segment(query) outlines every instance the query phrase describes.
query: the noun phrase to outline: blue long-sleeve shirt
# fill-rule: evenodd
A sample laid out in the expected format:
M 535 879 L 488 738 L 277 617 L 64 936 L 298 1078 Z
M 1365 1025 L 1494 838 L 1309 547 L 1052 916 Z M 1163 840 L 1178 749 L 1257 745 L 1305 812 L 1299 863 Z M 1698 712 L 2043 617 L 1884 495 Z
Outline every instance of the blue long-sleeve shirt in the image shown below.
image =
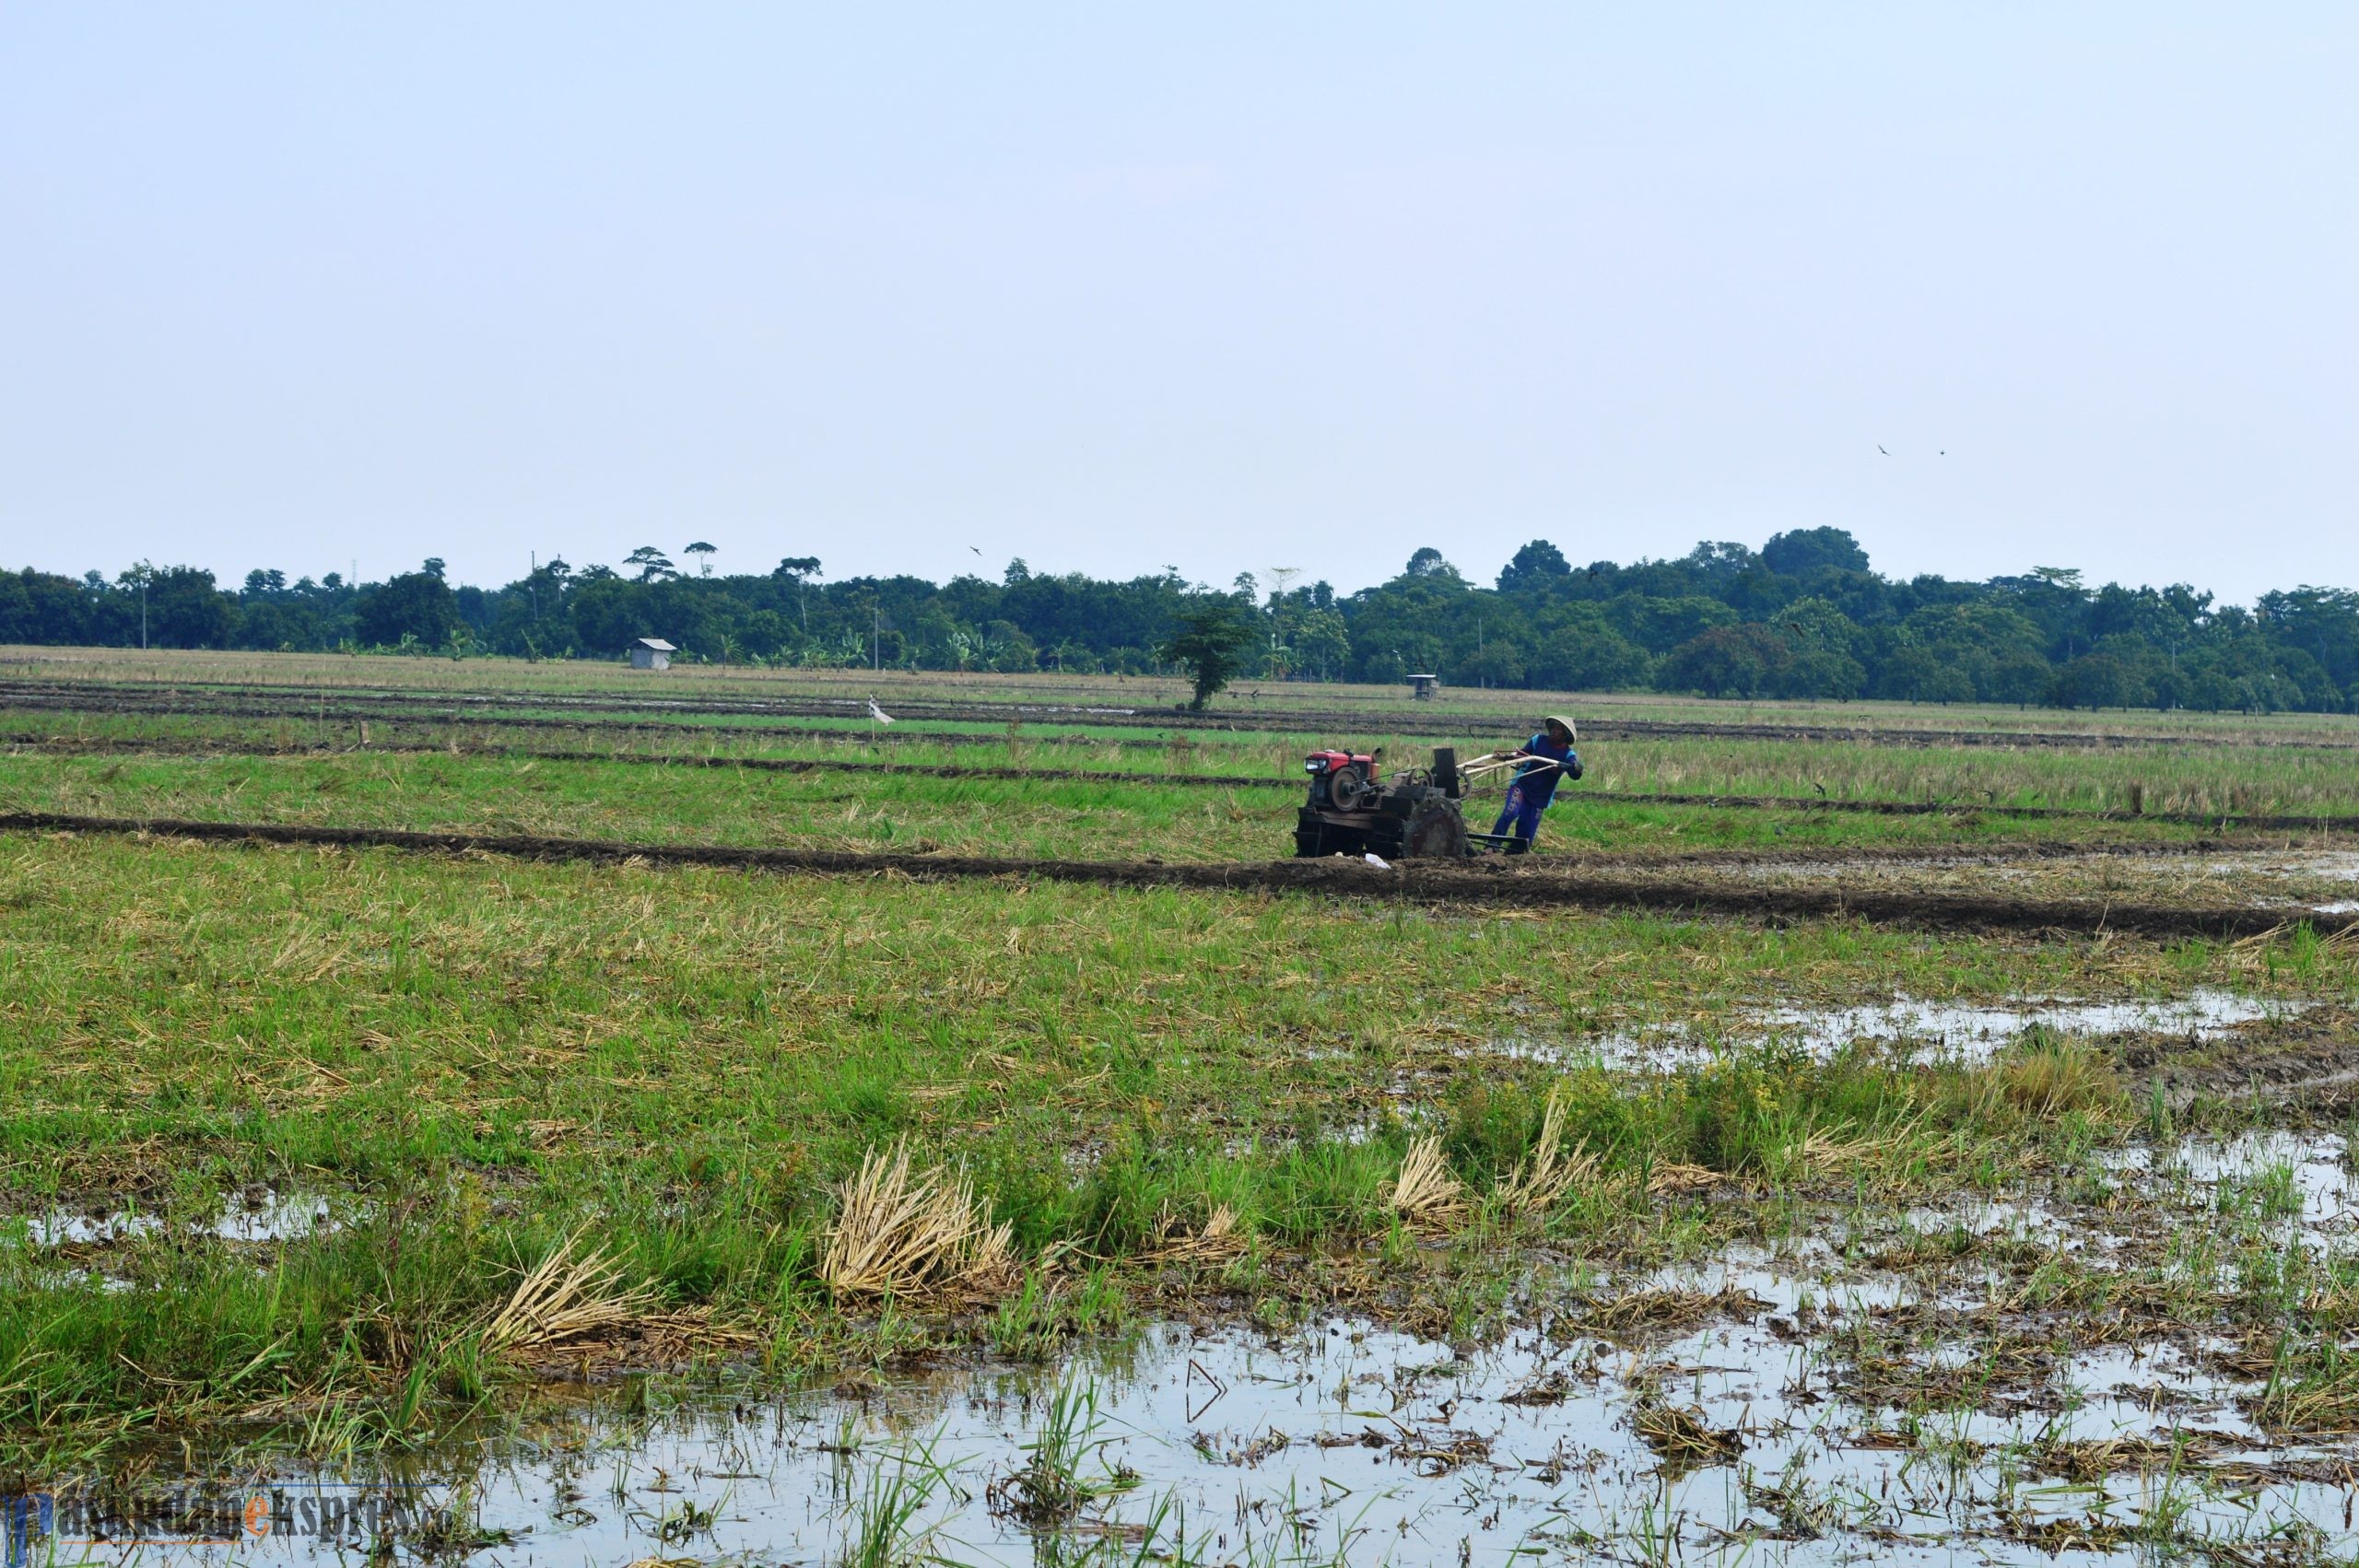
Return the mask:
M 1573 744 L 1556 743 L 1545 731 L 1533 735 L 1521 750 L 1533 755 L 1517 770 L 1516 784 L 1522 790 L 1526 803 L 1543 808 L 1548 804 L 1558 783 L 1567 774 L 1577 756 Z

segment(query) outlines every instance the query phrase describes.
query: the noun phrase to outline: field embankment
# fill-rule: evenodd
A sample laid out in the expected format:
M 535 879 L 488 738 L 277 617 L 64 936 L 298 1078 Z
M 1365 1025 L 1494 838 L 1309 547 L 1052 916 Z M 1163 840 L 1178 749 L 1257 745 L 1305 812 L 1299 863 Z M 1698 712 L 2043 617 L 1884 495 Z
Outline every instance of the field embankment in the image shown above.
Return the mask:
M 449 853 L 916 879 L 1013 878 L 1116 887 L 1296 893 L 1356 900 L 1388 897 L 1424 903 L 1715 915 L 1778 919 L 1832 919 L 1957 929 L 2133 934 L 2156 938 L 2235 939 L 2280 931 L 2300 917 L 2323 937 L 2359 928 L 2359 917 L 2294 916 L 2282 907 L 2165 907 L 2092 900 L 2048 901 L 1977 895 L 1757 886 L 1609 877 L 1589 872 L 1508 871 L 1504 861 L 1464 867 L 1416 860 L 1379 867 L 1344 858 L 1213 864 L 1089 861 L 876 852 L 858 853 L 417 831 L 391 828 L 5 813 L 0 832 L 110 833 L 213 842 L 381 848 Z

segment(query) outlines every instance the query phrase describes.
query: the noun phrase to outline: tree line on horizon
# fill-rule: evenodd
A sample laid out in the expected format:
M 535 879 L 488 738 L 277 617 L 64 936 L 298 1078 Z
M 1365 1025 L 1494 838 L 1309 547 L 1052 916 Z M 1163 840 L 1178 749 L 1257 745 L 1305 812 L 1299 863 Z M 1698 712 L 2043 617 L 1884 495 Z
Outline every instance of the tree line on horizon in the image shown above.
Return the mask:
M 645 545 L 616 568 L 551 561 L 496 590 L 451 583 L 440 559 L 375 583 L 257 568 L 231 590 L 200 568 L 136 566 L 114 577 L 0 572 L 0 643 L 611 659 L 643 636 L 665 638 L 690 659 L 759 666 L 1153 673 L 1172 667 L 1175 628 L 1232 649 L 1236 673 L 1264 679 L 1393 682 L 1426 673 L 1456 685 L 1780 697 L 2344 712 L 2359 702 L 2359 592 L 2306 586 L 2264 594 L 2248 609 L 2189 587 L 2087 586 L 2077 570 L 2045 568 L 1982 581 L 1879 575 L 1848 531 L 1820 527 L 1776 534 L 1760 548 L 1708 541 L 1679 558 L 1576 566 L 1545 539 L 1524 544 L 1487 587 L 1471 581 L 1437 549 L 1419 549 L 1391 580 L 1345 595 L 1291 568 L 1240 574 L 1226 591 L 1189 583 L 1173 568 L 1121 581 L 1034 572 L 1018 558 L 995 580 L 966 574 L 941 585 L 910 575 L 827 580 L 818 557 L 788 557 L 765 574 L 714 574 L 710 544 L 684 546 L 694 570 Z

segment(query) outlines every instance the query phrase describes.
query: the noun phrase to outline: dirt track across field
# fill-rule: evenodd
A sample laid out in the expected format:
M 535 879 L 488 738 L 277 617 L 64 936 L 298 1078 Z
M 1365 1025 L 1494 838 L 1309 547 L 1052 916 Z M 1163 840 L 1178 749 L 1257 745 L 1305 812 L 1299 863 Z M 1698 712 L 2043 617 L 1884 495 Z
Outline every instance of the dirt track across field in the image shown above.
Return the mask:
M 168 745 L 135 739 L 66 737 L 23 732 L 0 736 L 0 745 L 24 745 L 53 754 L 204 757 L 258 757 L 350 755 L 419 756 L 449 755 L 570 763 L 741 769 L 794 774 L 827 772 L 983 779 L 1300 790 L 1305 787 L 1299 776 L 1244 775 L 872 762 L 823 758 L 784 758 L 676 753 L 609 752 L 522 746 L 476 747 L 455 753 L 438 747 L 207 744 L 201 741 Z M 2138 822 L 2229 830 L 2359 833 L 2359 815 L 2291 815 L 2142 812 L 1980 803 L 1597 790 L 1581 788 L 1569 799 L 1631 805 L 2045 821 Z M 840 731 L 816 731 L 821 735 L 843 739 Z M 673 735 L 704 733 L 671 729 Z
M 1193 786 L 1241 789 L 1278 788 L 1299 791 L 1305 787 L 1301 778 L 1255 775 L 1170 774 L 1132 771 L 871 762 L 819 758 L 785 758 L 710 755 L 612 752 L 502 746 L 454 751 L 446 748 L 370 746 L 366 748 L 221 746 L 160 746 L 150 743 L 101 740 L 87 744 L 0 736 L 0 744 L 29 744 L 48 753 L 187 758 L 372 756 L 392 757 L 464 756 L 478 758 L 751 770 L 792 774 L 829 772 L 954 778 Z
M 401 848 L 420 851 L 846 875 L 886 875 L 914 879 L 1009 878 L 1128 887 L 1250 892 L 1306 892 L 1353 901 L 1388 897 L 1425 904 L 1619 910 L 1783 919 L 1832 919 L 1960 929 L 2226 939 L 2266 934 L 2294 923 L 2283 907 L 2236 907 L 2193 908 L 2079 900 L 2029 901 L 1969 895 L 1861 892 L 1637 880 L 1512 867 L 1502 861 L 1441 866 L 1413 863 L 1384 868 L 1342 858 L 1234 863 L 1102 862 L 698 846 L 367 828 L 0 813 L 0 832 L 123 834 L 215 842 Z M 2359 916 L 2307 918 L 2320 936 L 2359 930 Z
M 897 720 L 930 722 L 1078 724 L 1107 728 L 1449 737 L 1513 727 L 1500 718 L 1472 714 L 1232 708 L 1199 714 L 1175 708 L 982 701 L 952 703 L 903 700 L 894 706 Z M 338 688 L 334 718 L 501 708 L 542 713 L 868 719 L 867 702 L 859 698 L 781 697 L 763 700 L 476 691 L 431 695 L 386 689 Z M 2040 749 L 2110 749 L 2186 745 L 2201 738 L 2180 733 L 1885 728 L 1859 726 L 1601 719 L 1584 723 L 1584 739 L 1657 737 L 1838 742 L 1889 746 L 1993 746 Z M 274 686 L 0 681 L 0 707 L 81 711 L 207 713 L 297 719 L 323 717 L 329 694 L 321 688 Z M 2306 736 L 2244 740 L 2241 744 L 2324 750 L 2359 750 L 2359 736 L 2349 741 Z
M 577 734 L 657 736 L 690 741 L 744 738 L 871 745 L 1004 746 L 1011 737 L 1004 731 L 858 729 L 804 724 L 695 724 L 620 719 L 494 716 L 476 713 L 405 713 L 333 708 L 246 709 L 200 704 L 158 705 L 117 708 L 83 708 L 0 702 L 0 709 L 22 713 L 44 711 L 70 712 L 82 717 L 143 717 L 208 718 L 303 724 L 378 725 L 389 731 L 404 729 L 439 731 L 454 729 L 548 731 Z M 1199 743 L 1191 737 L 1176 739 L 1064 733 L 1043 731 L 1018 731 L 1020 743 L 1165 752 Z M 10 739 L 30 744 L 71 743 L 81 737 L 24 731 Z M 147 742 L 126 741 L 123 744 L 144 746 Z

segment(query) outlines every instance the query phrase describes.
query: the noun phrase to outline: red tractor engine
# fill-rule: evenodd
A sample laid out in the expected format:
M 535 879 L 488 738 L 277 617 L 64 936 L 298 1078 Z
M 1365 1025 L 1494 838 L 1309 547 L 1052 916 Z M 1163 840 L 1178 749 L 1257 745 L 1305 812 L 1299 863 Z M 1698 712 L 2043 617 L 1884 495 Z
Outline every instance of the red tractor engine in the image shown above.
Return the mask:
M 1309 754 L 1305 764 L 1310 785 L 1309 804 L 1314 808 L 1347 812 L 1362 809 L 1376 786 L 1376 757 L 1337 750 L 1326 750 Z

